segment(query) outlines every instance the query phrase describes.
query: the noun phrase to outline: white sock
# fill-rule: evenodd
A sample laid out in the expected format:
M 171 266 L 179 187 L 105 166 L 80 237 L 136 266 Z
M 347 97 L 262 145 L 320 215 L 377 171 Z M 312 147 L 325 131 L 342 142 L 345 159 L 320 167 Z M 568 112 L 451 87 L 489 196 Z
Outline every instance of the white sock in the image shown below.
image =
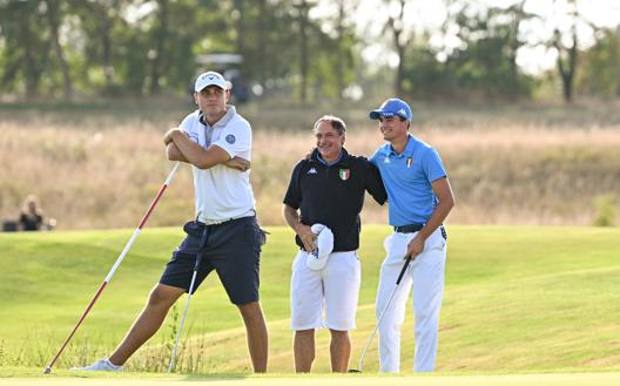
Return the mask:
M 109 359 L 110 358 L 105 358 L 105 360 L 106 364 L 113 368 L 113 369 L 117 369 L 122 366 L 120 365 L 116 365 L 112 363 Z

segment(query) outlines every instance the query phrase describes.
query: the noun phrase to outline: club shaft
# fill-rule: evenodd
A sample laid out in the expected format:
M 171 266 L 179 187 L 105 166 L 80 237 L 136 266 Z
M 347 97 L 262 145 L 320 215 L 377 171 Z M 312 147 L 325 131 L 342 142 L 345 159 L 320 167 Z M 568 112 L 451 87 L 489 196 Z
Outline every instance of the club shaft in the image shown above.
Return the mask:
M 117 259 L 109 271 L 103 282 L 109 283 L 114 275 L 116 271 L 123 261 L 125 257 L 133 245 L 133 244 L 141 232 L 142 229 L 136 228 Z
M 172 169 L 164 183 L 160 188 L 141 220 L 138 226 L 126 244 L 123 250 L 110 270 L 106 277 L 105 281 L 109 283 L 135 241 L 138 236 L 141 232 L 144 225 L 145 225 L 154 209 L 157 205 L 167 188 L 172 181 L 181 162 L 177 162 Z
M 399 274 L 398 278 L 396 282 L 396 286 L 398 286 L 400 283 L 410 263 L 412 259 L 411 255 L 407 255 L 406 260 Z
M 46 373 L 50 373 L 49 372 L 64 350 L 68 344 L 71 339 L 74 335 L 96 302 L 107 285 L 107 282 L 104 281 L 100 286 L 90 302 L 82 314 L 79 320 L 72 330 L 69 335 L 65 340 L 60 349 L 49 364 L 46 369 Z
M 44 373 L 50 373 L 51 369 L 62 353 L 98 299 L 103 291 L 111 280 L 120 265 L 129 251 L 156 206 L 166 189 L 172 181 L 179 167 L 180 162 L 177 162 L 174 166 L 145 213 L 140 222 L 115 262 L 111 268 L 90 302 L 82 314 L 79 320 L 66 339 L 59 350 L 45 369 Z
M 172 351 L 171 356 L 168 367 L 168 373 L 172 372 L 175 365 L 177 351 L 180 340 L 181 335 L 190 304 L 192 295 L 191 291 L 192 292 L 197 274 L 197 270 L 194 270 L 191 281 L 190 285 L 190 289 L 188 294 L 188 298 L 184 310 L 176 335 L 175 340 L 175 344 Z
M 400 272 L 394 287 L 386 304 L 380 314 L 376 325 L 367 342 L 367 343 L 362 352 L 358 366 L 358 370 L 362 372 L 365 356 L 378 330 L 382 320 L 386 312 L 389 308 L 392 301 L 395 295 L 405 273 L 411 261 L 411 256 L 409 255 L 406 260 Z
M 188 298 L 186 304 L 176 335 L 175 340 L 175 344 L 172 351 L 167 371 L 170 373 L 172 372 L 175 366 L 176 360 L 176 356 L 181 335 L 185 321 L 189 308 L 197 274 L 200 268 L 203 256 L 202 252 L 200 250 L 206 246 L 209 234 L 207 226 L 205 227 L 200 241 L 200 246 L 199 250 L 194 267 L 193 273 L 188 292 Z
M 161 197 L 167 188 L 171 183 L 180 165 L 180 162 L 176 162 L 176 163 L 162 186 L 160 188 L 156 196 L 151 203 L 151 204 L 144 215 L 137 228 L 140 229 L 144 226 Z

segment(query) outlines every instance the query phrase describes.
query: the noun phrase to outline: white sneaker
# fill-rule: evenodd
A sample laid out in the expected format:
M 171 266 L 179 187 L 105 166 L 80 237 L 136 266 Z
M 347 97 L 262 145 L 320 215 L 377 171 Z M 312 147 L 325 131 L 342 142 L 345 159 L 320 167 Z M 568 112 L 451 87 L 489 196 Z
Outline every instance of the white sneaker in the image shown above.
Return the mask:
M 72 371 L 109 371 L 114 372 L 123 370 L 122 366 L 115 365 L 110 362 L 108 358 L 104 358 L 88 366 L 71 368 Z

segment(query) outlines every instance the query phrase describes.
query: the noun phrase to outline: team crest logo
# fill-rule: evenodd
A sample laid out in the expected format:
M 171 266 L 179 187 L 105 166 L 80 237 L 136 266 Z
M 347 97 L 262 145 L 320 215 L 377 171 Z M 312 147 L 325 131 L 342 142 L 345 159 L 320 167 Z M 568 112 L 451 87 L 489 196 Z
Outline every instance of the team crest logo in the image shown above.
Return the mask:
M 406 162 L 407 168 L 411 168 L 411 167 L 413 163 L 413 159 L 412 157 L 408 157 Z
M 345 181 L 349 179 L 350 175 L 350 169 L 340 169 L 339 172 L 339 176 L 341 180 Z
M 236 140 L 235 136 L 232 134 L 230 134 L 225 137 L 226 142 L 228 142 L 230 144 L 234 144 Z
M 308 175 L 313 174 L 317 174 L 317 170 L 313 167 L 309 170 L 308 171 L 307 173 Z

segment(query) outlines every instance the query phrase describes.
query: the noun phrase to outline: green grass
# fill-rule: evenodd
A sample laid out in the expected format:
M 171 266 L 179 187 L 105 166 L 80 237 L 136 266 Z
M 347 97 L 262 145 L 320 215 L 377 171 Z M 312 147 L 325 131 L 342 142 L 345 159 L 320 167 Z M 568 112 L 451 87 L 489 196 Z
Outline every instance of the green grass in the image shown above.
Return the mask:
M 440 346 L 437 368 L 442 374 L 468 375 L 481 374 L 497 377 L 515 373 L 620 371 L 620 279 L 620 229 L 608 228 L 546 227 L 450 226 L 446 287 L 440 329 Z M 112 265 L 132 230 L 68 232 L 0 234 L 0 321 L 0 376 L 23 376 L 33 369 L 42 368 L 62 342 Z M 156 282 L 170 253 L 182 236 L 180 229 L 146 229 L 55 368 L 61 369 L 96 359 L 113 349 L 140 310 L 152 285 Z M 230 303 L 214 275 L 208 279 L 193 300 L 185 332 L 182 370 L 204 374 L 223 373 L 242 374 L 250 371 L 244 332 L 238 313 Z M 292 372 L 291 333 L 288 328 L 288 297 L 291 261 L 295 251 L 290 230 L 274 226 L 261 260 L 261 295 L 270 333 L 270 370 L 279 373 Z M 390 232 L 386 226 L 364 226 L 362 241 L 363 280 L 358 315 L 358 329 L 352 333 L 353 347 L 352 367 L 356 367 L 359 353 L 374 325 L 374 301 L 378 269 L 383 255 L 381 239 Z M 161 330 L 129 363 L 129 369 L 136 371 L 160 371 L 166 361 L 175 324 L 168 319 Z M 413 347 L 412 320 L 409 312 L 403 331 L 402 371 L 410 374 Z M 318 335 L 315 371 L 328 372 L 328 334 L 322 330 Z M 377 371 L 376 346 L 368 353 L 365 369 L 369 374 Z M 423 378 L 429 384 L 441 385 L 440 378 Z M 607 373 L 616 381 L 618 373 Z
M 506 375 L 467 375 L 421 374 L 404 376 L 363 374 L 310 374 L 294 375 L 286 374 L 244 375 L 235 374 L 209 375 L 199 374 L 191 376 L 147 373 L 101 374 L 83 374 L 79 377 L 67 378 L 68 372 L 62 372 L 44 376 L 39 373 L 25 374 L 21 371 L 21 378 L 0 378 L 0 386 L 22 386 L 35 384 L 46 386 L 113 385 L 124 386 L 181 386 L 204 385 L 206 381 L 211 386 L 230 386 L 241 385 L 264 386 L 312 386 L 318 383 L 325 386 L 374 386 L 380 384 L 384 386 L 405 386 L 413 384 L 420 386 L 581 386 L 616 386 L 620 380 L 619 372 L 526 374 Z

